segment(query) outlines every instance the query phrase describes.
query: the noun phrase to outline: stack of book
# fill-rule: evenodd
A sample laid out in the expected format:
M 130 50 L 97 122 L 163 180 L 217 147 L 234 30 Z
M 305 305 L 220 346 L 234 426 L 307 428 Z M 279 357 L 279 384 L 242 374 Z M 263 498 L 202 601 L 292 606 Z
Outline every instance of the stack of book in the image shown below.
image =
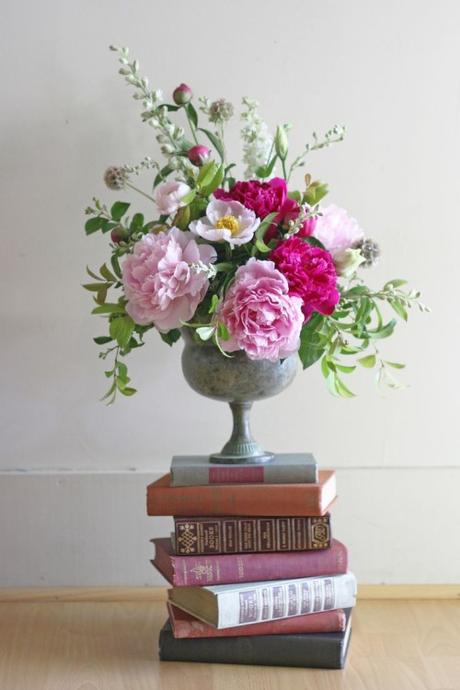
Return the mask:
M 348 570 L 347 548 L 331 536 L 330 509 L 336 497 L 335 472 L 318 471 L 312 454 L 285 454 L 264 465 L 212 465 L 206 456 L 173 457 L 171 472 L 147 488 L 147 515 L 169 515 L 174 517 L 175 531 L 170 537 L 154 539 L 155 557 L 152 563 L 173 587 L 168 590 L 168 620 L 160 634 L 160 659 L 167 660 L 310 667 L 315 668 L 344 668 L 351 632 L 351 610 L 356 600 L 356 579 Z

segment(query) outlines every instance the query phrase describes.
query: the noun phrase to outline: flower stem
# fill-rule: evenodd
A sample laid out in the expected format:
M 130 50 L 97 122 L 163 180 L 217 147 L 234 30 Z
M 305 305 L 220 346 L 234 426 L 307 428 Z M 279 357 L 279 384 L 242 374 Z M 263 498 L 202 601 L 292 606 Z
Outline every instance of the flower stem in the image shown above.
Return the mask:
M 199 143 L 196 132 L 195 126 L 190 117 L 187 109 L 185 109 L 186 114 L 187 118 L 190 128 L 192 136 L 196 144 L 198 145 Z
M 154 201 L 153 197 L 152 197 L 138 188 L 136 186 L 129 182 L 125 182 L 125 186 L 128 187 L 137 192 L 151 201 L 155 202 Z
M 283 159 L 281 159 L 283 175 L 286 180 L 288 180 L 288 178 L 286 168 L 285 160 Z

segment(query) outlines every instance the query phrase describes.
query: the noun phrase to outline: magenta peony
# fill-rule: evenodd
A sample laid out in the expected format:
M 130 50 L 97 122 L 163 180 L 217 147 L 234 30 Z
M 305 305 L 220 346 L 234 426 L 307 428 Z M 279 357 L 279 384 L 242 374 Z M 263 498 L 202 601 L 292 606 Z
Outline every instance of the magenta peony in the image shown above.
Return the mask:
M 195 268 L 193 264 L 214 262 L 216 255 L 214 248 L 205 244 L 197 244 L 193 235 L 173 227 L 167 232 L 146 235 L 135 245 L 133 253 L 126 258 L 122 266 L 122 278 L 125 294 L 128 300 L 126 311 L 137 324 L 144 325 L 154 324 L 161 333 L 180 327 L 181 322 L 189 320 L 204 297 L 209 286 L 209 282 L 206 273 Z
M 234 281 L 228 291 L 216 317 L 227 327 L 231 338 L 221 342 L 222 348 L 228 351 L 244 350 L 250 359 L 266 359 L 272 361 L 287 357 L 298 350 L 300 331 L 303 323 L 302 302 L 298 297 L 289 295 L 289 288 L 287 280 L 275 267 L 273 262 L 252 258 L 237 270 Z
M 218 189 L 214 192 L 214 196 L 218 199 L 233 200 L 240 202 L 245 208 L 253 210 L 259 218 L 263 218 L 273 212 L 280 210 L 287 197 L 287 190 L 286 181 L 281 178 L 274 178 L 268 182 L 263 183 L 253 180 L 236 182 L 228 192 L 222 189 Z
M 289 220 L 295 221 L 297 218 L 301 209 L 299 204 L 294 200 L 288 197 L 285 200 L 273 222 L 268 229 L 264 237 L 264 241 L 267 242 L 272 239 L 280 237 L 278 229 L 278 226 L 281 225 L 283 230 L 287 232 Z M 310 236 L 313 232 L 316 222 L 316 217 L 310 217 L 305 220 L 296 234 L 300 237 Z
M 340 296 L 337 287 L 337 275 L 333 260 L 330 254 L 322 248 L 310 246 L 306 241 L 294 236 L 283 241 L 270 253 L 269 257 L 274 263 L 277 268 L 287 279 L 289 286 L 289 293 L 301 298 L 303 305 L 302 310 L 306 321 L 311 315 L 314 311 L 327 315 L 332 314 Z
M 321 215 L 319 215 L 314 229 L 313 234 L 324 246 L 332 255 L 334 259 L 341 258 L 344 251 L 352 247 L 358 242 L 363 239 L 364 235 L 356 220 L 348 215 L 347 211 L 335 205 L 330 205 L 321 209 Z

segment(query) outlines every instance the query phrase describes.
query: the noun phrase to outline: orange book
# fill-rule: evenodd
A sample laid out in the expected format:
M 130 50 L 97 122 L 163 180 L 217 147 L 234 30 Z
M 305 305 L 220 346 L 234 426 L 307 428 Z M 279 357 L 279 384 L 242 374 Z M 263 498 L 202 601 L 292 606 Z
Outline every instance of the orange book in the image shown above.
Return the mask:
M 336 487 L 335 472 L 331 470 L 319 471 L 319 479 L 317 483 L 294 484 L 234 484 L 172 487 L 169 473 L 147 487 L 147 515 L 194 516 L 230 515 L 235 516 L 321 516 L 327 513 L 336 496 Z

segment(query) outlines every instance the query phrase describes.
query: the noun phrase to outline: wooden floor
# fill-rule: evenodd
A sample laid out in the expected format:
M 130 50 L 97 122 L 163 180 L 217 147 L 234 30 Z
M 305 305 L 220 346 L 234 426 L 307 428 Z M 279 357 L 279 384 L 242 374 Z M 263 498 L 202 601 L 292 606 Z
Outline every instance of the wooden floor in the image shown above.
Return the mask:
M 354 615 L 350 657 L 345 671 L 322 671 L 259 667 L 158 662 L 157 643 L 159 631 L 165 619 L 164 602 L 137 602 L 0 603 L 0 690 L 460 690 L 460 601 L 360 601 Z

